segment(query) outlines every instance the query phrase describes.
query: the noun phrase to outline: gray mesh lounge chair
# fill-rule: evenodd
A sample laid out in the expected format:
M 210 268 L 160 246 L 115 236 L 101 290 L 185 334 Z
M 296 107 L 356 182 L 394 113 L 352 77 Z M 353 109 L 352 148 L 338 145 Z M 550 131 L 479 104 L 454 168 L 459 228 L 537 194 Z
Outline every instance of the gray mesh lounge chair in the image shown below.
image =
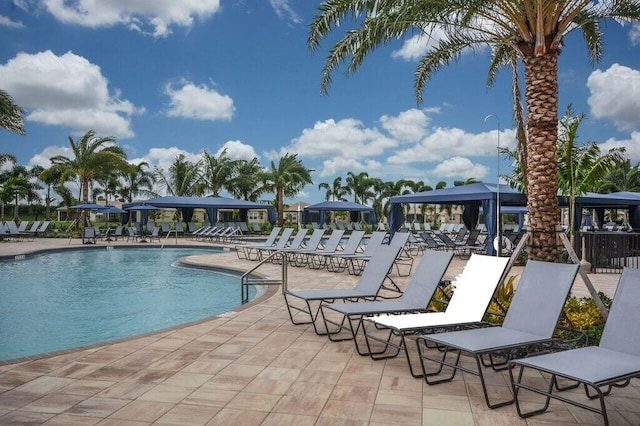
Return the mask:
M 254 244 L 239 246 L 235 247 L 237 256 L 241 259 L 249 259 L 250 257 L 255 261 L 258 257 L 258 249 L 272 247 L 276 240 L 281 229 L 280 227 L 274 227 L 264 243 L 258 244 Z
M 400 251 L 400 247 L 394 246 L 385 246 L 379 248 L 373 255 L 372 260 L 365 269 L 356 286 L 350 289 L 311 290 L 301 291 L 288 291 L 284 292 L 285 301 L 292 323 L 296 325 L 303 324 L 312 324 L 317 335 L 323 335 L 327 332 L 318 327 L 318 317 L 322 301 L 348 300 L 352 301 L 363 300 L 374 300 L 378 298 L 378 294 L 384 286 L 384 282 L 389 279 L 388 275 Z M 295 318 L 294 312 L 303 314 L 304 320 L 299 320 Z
M 640 311 L 637 304 L 640 299 L 640 269 L 625 269 L 620 279 L 602 336 L 599 346 L 591 346 L 517 360 L 510 363 L 509 371 L 518 414 L 522 417 L 528 417 L 545 412 L 549 406 L 550 397 L 602 415 L 605 424 L 609 424 L 604 398 L 609 395 L 613 387 L 624 387 L 630 383 L 630 379 L 640 377 Z M 519 396 L 522 388 L 546 396 L 546 401 L 542 408 L 523 413 Z M 554 388 L 559 391 L 577 387 L 582 383 L 589 399 L 599 399 L 599 408 L 594 407 L 553 393 Z M 551 375 L 548 389 L 532 388 L 530 375 L 523 377 L 524 368 L 534 369 Z M 558 386 L 557 378 L 564 378 L 579 383 L 562 389 Z M 512 373 L 519 366 L 517 377 Z M 590 394 L 590 389 L 594 391 L 595 395 Z
M 321 249 L 309 249 L 297 250 L 290 253 L 289 259 L 292 260 L 295 266 L 305 266 L 311 263 L 311 256 L 317 253 L 331 253 L 335 252 L 341 241 L 344 234 L 344 230 L 333 230 Z
M 342 250 L 337 250 L 338 246 L 333 252 L 321 251 L 308 255 L 310 259 L 309 266 L 313 269 L 320 269 L 325 267 L 329 270 L 332 271 L 330 259 L 332 255 L 339 253 L 351 254 L 355 254 L 360 245 L 365 233 L 364 231 L 353 231 L 349 237 Z
M 387 314 L 396 314 L 414 312 L 425 312 L 429 303 L 437 289 L 453 257 L 452 253 L 437 251 L 425 251 L 420 263 L 402 295 L 398 300 L 390 301 L 361 302 L 351 303 L 323 303 L 320 312 L 330 339 L 334 341 L 353 339 L 360 355 L 369 355 L 364 345 L 359 345 L 358 333 L 361 328 L 363 317 L 372 315 Z M 349 332 L 346 337 L 343 331 Z M 335 319 L 337 312 L 339 319 Z
M 509 360 L 553 342 L 553 334 L 580 265 L 541 262 L 529 260 L 517 286 L 515 294 L 504 320 L 502 326 L 449 332 L 429 335 L 422 335 L 417 338 L 417 345 L 423 374 L 427 383 L 431 385 L 451 381 L 458 370 L 479 376 L 488 408 L 495 408 L 514 403 L 513 398 L 495 403 L 491 403 L 488 395 L 482 367 L 488 364 L 495 369 L 504 367 Z M 476 369 L 468 368 L 459 363 L 463 352 L 475 358 Z M 449 377 L 435 379 L 431 377 L 440 375 L 445 365 L 454 369 Z M 440 367 L 435 371 L 427 372 L 426 361 L 437 363 Z M 447 356 L 451 353 L 455 354 L 453 362 L 448 361 Z M 440 351 L 428 348 L 436 344 Z M 433 358 L 438 354 L 442 355 L 438 358 Z M 430 349 L 434 354 L 429 353 Z
M 447 304 L 445 311 L 406 314 L 398 315 L 388 314 L 369 317 L 364 319 L 362 326 L 367 345 L 368 352 L 372 358 L 377 360 L 395 357 L 404 351 L 412 377 L 422 377 L 414 369 L 410 357 L 407 336 L 418 334 L 423 334 L 472 327 L 477 327 L 482 320 L 496 290 L 503 277 L 509 259 L 505 257 L 486 256 L 473 254 L 467 262 L 462 272 L 452 283 L 455 287 L 453 294 Z M 374 342 L 382 343 L 382 348 L 371 349 Z
M 366 240 L 366 244 L 363 252 L 348 254 L 344 252 L 331 255 L 330 262 L 330 270 L 337 272 L 341 272 L 348 268 L 350 274 L 357 274 L 361 273 L 364 266 L 374 252 L 383 242 L 386 236 L 386 232 L 382 231 L 376 231 Z M 352 231 L 355 232 L 363 232 L 361 231 Z
M 259 258 L 262 259 L 268 256 L 272 253 L 276 251 L 280 251 L 286 248 L 289 249 L 299 249 L 302 247 L 308 231 L 306 228 L 300 228 L 294 237 L 291 241 L 280 239 L 277 244 L 271 247 L 258 249 L 259 254 Z
M 327 230 L 319 228 L 314 230 L 312 234 L 308 239 L 304 241 L 301 247 L 295 247 L 292 245 L 281 250 L 283 252 L 287 253 L 288 258 L 292 263 L 296 254 L 295 253 L 301 250 L 317 250 L 321 246 L 321 242 L 324 235 Z

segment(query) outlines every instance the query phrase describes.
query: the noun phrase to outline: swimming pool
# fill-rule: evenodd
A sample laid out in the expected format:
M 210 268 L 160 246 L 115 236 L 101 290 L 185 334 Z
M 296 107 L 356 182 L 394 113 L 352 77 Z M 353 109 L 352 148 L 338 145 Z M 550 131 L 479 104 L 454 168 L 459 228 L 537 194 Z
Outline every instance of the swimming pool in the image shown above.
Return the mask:
M 240 281 L 238 275 L 214 271 L 176 266 L 176 261 L 182 257 L 199 254 L 215 254 L 213 250 L 138 248 L 112 248 L 108 249 L 71 250 L 49 253 L 22 260 L 0 262 L 0 361 L 80 347 L 137 335 L 195 321 L 235 309 L 240 305 Z

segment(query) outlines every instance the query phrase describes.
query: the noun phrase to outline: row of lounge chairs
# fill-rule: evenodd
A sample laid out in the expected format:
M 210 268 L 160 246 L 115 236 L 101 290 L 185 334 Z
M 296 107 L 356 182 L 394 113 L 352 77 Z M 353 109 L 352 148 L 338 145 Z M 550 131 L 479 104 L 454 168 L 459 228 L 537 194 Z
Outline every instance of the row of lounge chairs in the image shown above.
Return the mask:
M 478 376 L 487 406 L 496 408 L 515 403 L 519 416 L 526 417 L 545 412 L 553 398 L 599 414 L 608 425 L 608 417 L 604 398 L 615 388 L 629 385 L 631 378 L 640 378 L 640 333 L 637 326 L 640 320 L 637 302 L 640 298 L 640 270 L 625 269 L 620 280 L 599 346 L 566 350 L 554 333 L 578 270 L 578 265 L 529 261 L 520 277 L 515 294 L 500 326 L 489 327 L 482 322 L 498 286 L 505 277 L 508 259 L 472 254 L 462 273 L 455 281 L 453 294 L 442 312 L 430 312 L 427 307 L 442 287 L 442 278 L 453 256 L 452 252 L 426 250 L 420 263 L 401 297 L 394 300 L 385 300 L 382 292 L 400 248 L 390 245 L 375 251 L 354 289 L 287 291 L 283 295 L 292 324 L 312 324 L 316 334 L 326 335 L 332 340 L 353 340 L 358 353 L 376 360 L 405 355 L 411 376 L 424 379 L 430 385 L 451 381 L 459 371 Z M 489 395 L 486 372 L 489 368 L 498 371 L 508 369 L 512 395 L 498 401 Z M 578 400 L 576 395 L 562 392 L 583 385 L 587 399 L 598 399 L 598 407 Z M 531 398 L 520 398 L 523 389 L 544 396 L 544 401 L 533 409 Z M 549 377 L 546 385 L 525 370 L 537 370 Z M 472 356 L 473 363 L 462 363 L 462 354 Z M 415 350 L 409 351 L 409 345 L 415 341 Z
M 309 237 L 307 228 L 300 228 L 294 237 L 292 228 L 281 229 L 276 226 L 263 244 L 250 244 L 235 247 L 239 259 L 262 260 L 277 252 L 286 256 L 289 264 L 299 267 L 307 266 L 313 269 L 326 269 L 335 272 L 342 272 L 346 270 L 352 274 L 360 274 L 376 249 L 382 245 L 388 238 L 386 232 L 375 232 L 365 240 L 365 231 L 353 231 L 346 238 L 344 230 L 334 230 L 328 236 L 325 229 L 315 229 Z M 397 233 L 395 238 L 390 242 L 403 248 L 408 238 L 408 234 Z M 411 261 L 410 257 L 404 257 L 410 267 Z
M 33 240 L 35 237 L 43 235 L 48 229 L 50 225 L 51 221 L 35 221 L 31 224 L 27 221 L 21 222 L 19 226 L 14 221 L 8 221 L 4 223 L 0 223 L 0 240 L 9 241 L 14 241 Z

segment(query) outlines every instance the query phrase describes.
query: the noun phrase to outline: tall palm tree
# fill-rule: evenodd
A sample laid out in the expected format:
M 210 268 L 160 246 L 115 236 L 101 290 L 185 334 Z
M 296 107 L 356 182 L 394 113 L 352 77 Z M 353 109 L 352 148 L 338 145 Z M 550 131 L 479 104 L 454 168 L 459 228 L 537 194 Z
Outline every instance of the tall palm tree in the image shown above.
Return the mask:
M 463 51 L 491 46 L 491 59 L 488 82 L 492 84 L 499 69 L 504 66 L 515 68 L 517 58 L 524 66 L 527 131 L 526 160 L 524 171 L 532 236 L 529 240 L 529 258 L 557 262 L 559 254 L 556 238 L 560 216 L 557 198 L 557 163 L 556 150 L 558 115 L 558 60 L 566 35 L 575 30 L 581 30 L 592 62 L 602 58 L 603 36 L 599 23 L 605 19 L 640 20 L 640 2 L 636 0 L 615 0 L 594 2 L 586 0 L 566 1 L 534 0 L 511 1 L 489 0 L 324 0 L 319 7 L 319 11 L 310 28 L 308 44 L 311 49 L 318 49 L 322 41 L 338 28 L 349 27 L 343 22 L 355 19 L 360 24 L 359 28 L 346 30 L 346 34 L 331 49 L 323 71 L 321 89 L 327 93 L 333 71 L 342 63 L 348 61 L 347 73 L 354 73 L 372 51 L 412 32 L 421 32 L 429 37 L 437 30 L 446 34 L 434 47 L 422 57 L 415 72 L 415 89 L 418 102 L 422 102 L 422 93 L 427 83 L 439 69 L 459 59 Z
M 357 174 L 351 171 L 347 172 L 346 186 L 354 197 L 354 202 L 357 203 L 364 204 L 374 196 L 372 189 L 375 179 L 369 177 L 368 172 L 361 172 Z
M 46 186 L 45 207 L 45 219 L 50 221 L 51 217 L 51 202 L 54 200 L 51 196 L 52 187 L 55 191 L 55 188 L 63 184 L 62 180 L 65 173 L 62 167 L 54 165 L 44 170 L 40 173 L 39 178 Z
M 202 182 L 200 166 L 202 161 L 192 162 L 187 160 L 185 154 L 182 153 L 177 155 L 170 167 L 167 174 L 161 169 L 156 168 L 155 174 L 158 181 L 164 188 L 168 194 L 175 196 L 201 196 L 204 191 L 204 186 Z
M 24 118 L 23 120 L 24 110 L 16 104 L 10 94 L 0 88 L 0 127 L 5 129 L 22 135 L 26 134 L 24 127 Z
M 264 176 L 266 188 L 275 194 L 275 200 L 277 215 L 277 222 L 278 226 L 282 226 L 284 222 L 284 198 L 294 196 L 307 184 L 313 184 L 312 180 L 310 170 L 304 167 L 303 163 L 297 159 L 297 154 L 290 155 L 289 152 L 279 159 L 277 166 L 272 160 L 269 167 Z
M 232 160 L 228 155 L 226 147 L 217 157 L 208 153 L 205 149 L 203 153 L 203 161 L 204 165 L 203 180 L 206 190 L 211 192 L 210 195 L 214 197 L 219 197 L 222 190 L 232 191 L 231 187 L 237 172 L 238 160 Z
M 40 188 L 38 184 L 30 181 L 32 176 L 24 166 L 15 165 L 10 169 L 2 172 L 2 176 L 0 176 L 1 188 L 2 194 L 1 198 L 3 203 L 13 202 L 14 206 L 13 219 L 16 223 L 19 219 L 19 203 L 21 199 L 32 201 L 40 199 L 37 190 Z
M 349 193 L 349 191 L 346 187 L 342 185 L 342 177 L 336 177 L 331 185 L 329 183 L 323 182 L 318 185 L 318 189 L 325 189 L 325 201 L 347 201 L 345 195 Z
M 560 128 L 557 147 L 558 159 L 558 186 L 562 195 L 569 197 L 570 239 L 574 240 L 574 214 L 576 197 L 583 195 L 587 192 L 595 190 L 600 184 L 605 176 L 617 168 L 623 161 L 624 148 L 615 148 L 603 155 L 595 141 L 582 145 L 578 145 L 578 128 L 584 119 L 584 115 L 574 116 L 571 105 L 569 105 L 567 112 L 560 122 Z
M 115 144 L 115 137 L 97 137 L 95 131 L 90 130 L 76 142 L 69 136 L 69 142 L 73 153 L 73 157 L 69 158 L 65 156 L 55 156 L 50 159 L 52 165 L 62 167 L 67 175 L 74 176 L 78 178 L 80 182 L 81 192 L 81 202 L 86 204 L 89 200 L 89 195 L 90 185 L 93 180 L 102 178 L 116 171 L 128 171 L 131 165 L 126 161 L 127 156 L 123 149 Z

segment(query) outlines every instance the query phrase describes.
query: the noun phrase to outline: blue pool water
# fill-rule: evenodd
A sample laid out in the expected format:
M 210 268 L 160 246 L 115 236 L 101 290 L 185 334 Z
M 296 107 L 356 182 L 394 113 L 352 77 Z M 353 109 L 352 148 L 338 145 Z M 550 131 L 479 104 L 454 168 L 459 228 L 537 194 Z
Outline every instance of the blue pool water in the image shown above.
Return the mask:
M 174 266 L 177 260 L 186 256 L 200 254 L 215 254 L 211 250 L 139 248 L 134 249 L 116 248 L 110 250 L 104 249 L 78 250 L 50 253 L 22 260 L 0 262 L 0 361 L 79 347 L 145 333 L 187 323 L 235 309 L 240 305 L 240 276 L 220 272 Z

